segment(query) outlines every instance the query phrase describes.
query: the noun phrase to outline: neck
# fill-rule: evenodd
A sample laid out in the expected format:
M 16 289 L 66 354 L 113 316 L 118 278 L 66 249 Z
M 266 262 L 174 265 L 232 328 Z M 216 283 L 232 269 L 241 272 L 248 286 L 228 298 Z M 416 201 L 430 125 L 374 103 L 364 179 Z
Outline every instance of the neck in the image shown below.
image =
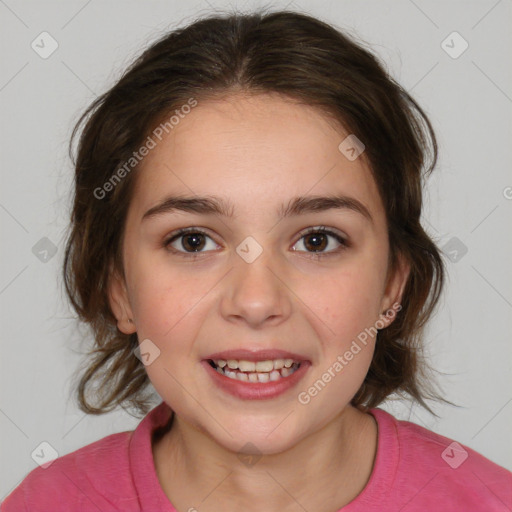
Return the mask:
M 164 492 L 178 510 L 199 510 L 206 512 L 217 510 L 248 510 L 286 511 L 305 510 L 327 511 L 337 510 L 351 501 L 363 490 L 371 475 L 377 448 L 377 426 L 374 417 L 349 405 L 324 427 L 304 438 L 293 447 L 281 453 L 257 456 L 242 456 L 224 448 L 203 432 L 196 429 L 175 416 L 171 429 L 152 447 L 158 477 Z

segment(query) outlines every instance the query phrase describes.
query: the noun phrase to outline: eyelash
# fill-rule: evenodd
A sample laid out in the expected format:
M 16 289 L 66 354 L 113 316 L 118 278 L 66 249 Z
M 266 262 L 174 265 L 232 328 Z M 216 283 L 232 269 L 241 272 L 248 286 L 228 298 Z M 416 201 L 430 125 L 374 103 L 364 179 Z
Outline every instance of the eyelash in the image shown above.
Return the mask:
M 323 258 L 335 255 L 342 251 L 347 249 L 350 245 L 347 240 L 337 233 L 327 229 L 324 225 L 316 228 L 311 228 L 306 231 L 301 232 L 299 238 L 296 243 L 306 236 L 311 234 L 315 234 L 319 233 L 331 236 L 340 244 L 339 248 L 326 252 L 311 252 L 307 253 L 311 259 L 319 260 Z M 213 240 L 208 234 L 207 232 L 199 228 L 189 227 L 191 228 L 182 228 L 173 233 L 163 241 L 163 247 L 173 253 L 189 259 L 197 259 L 203 252 L 183 252 L 170 247 L 170 244 L 179 238 L 187 234 L 201 234 Z

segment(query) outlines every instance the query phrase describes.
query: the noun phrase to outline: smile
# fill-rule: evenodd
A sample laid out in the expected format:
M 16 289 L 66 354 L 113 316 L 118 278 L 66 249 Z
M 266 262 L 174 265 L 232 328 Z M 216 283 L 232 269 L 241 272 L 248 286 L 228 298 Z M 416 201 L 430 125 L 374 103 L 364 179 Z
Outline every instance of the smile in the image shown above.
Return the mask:
M 209 376 L 213 385 L 213 389 L 243 400 L 252 400 L 273 399 L 292 391 L 304 377 L 311 366 L 311 362 L 304 356 L 281 350 L 260 350 L 255 352 L 247 350 L 230 350 L 210 355 L 201 361 L 201 365 Z
M 209 360 L 209 364 L 219 373 L 231 379 L 245 382 L 258 383 L 275 382 L 281 379 L 286 378 L 293 374 L 300 366 L 300 362 L 289 359 L 280 359 L 260 361 L 235 360 L 233 359 L 227 360 L 219 359 L 217 360 Z

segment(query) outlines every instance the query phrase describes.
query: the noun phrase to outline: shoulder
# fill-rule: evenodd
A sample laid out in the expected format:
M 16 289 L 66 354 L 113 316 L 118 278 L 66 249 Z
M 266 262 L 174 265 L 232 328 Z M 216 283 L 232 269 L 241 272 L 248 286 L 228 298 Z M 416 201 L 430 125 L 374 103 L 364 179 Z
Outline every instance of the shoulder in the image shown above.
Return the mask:
M 468 510 L 480 511 L 507 510 L 512 509 L 512 473 L 465 445 L 411 422 L 397 419 L 381 409 L 377 409 L 377 420 L 384 436 L 395 436 L 398 456 L 393 483 L 393 487 L 397 493 L 402 495 L 403 500 L 409 499 L 410 510 L 417 510 L 412 506 L 415 502 L 421 511 L 426 507 L 439 508 L 441 503 L 445 506 L 457 507 L 466 506 Z
M 129 466 L 129 445 L 132 432 L 123 432 L 110 435 L 54 460 L 45 467 L 38 467 L 32 470 L 4 501 L 1 508 L 2 512 L 43 511 L 51 510 L 56 511 L 72 510 L 77 511 L 98 509 L 106 511 L 119 510 L 114 506 L 119 503 L 119 490 L 132 488 Z M 128 491 L 126 498 L 130 499 Z

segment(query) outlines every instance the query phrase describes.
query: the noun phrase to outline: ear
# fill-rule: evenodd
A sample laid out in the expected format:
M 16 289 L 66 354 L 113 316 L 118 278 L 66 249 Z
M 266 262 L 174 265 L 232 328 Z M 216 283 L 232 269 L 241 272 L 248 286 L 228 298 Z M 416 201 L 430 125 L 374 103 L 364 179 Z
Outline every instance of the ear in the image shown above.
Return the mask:
M 133 315 L 129 300 L 125 281 L 124 277 L 121 277 L 117 271 L 111 265 L 108 288 L 109 303 L 112 311 L 117 320 L 117 326 L 119 330 L 125 334 L 131 334 L 137 331 L 133 319 Z
M 405 287 L 407 283 L 410 272 L 410 265 L 406 260 L 404 256 L 400 253 L 398 256 L 398 262 L 394 271 L 390 268 L 388 272 L 385 291 L 381 303 L 381 308 L 380 323 L 384 324 L 383 328 L 388 327 L 394 320 L 397 314 L 402 308 L 401 302 Z

